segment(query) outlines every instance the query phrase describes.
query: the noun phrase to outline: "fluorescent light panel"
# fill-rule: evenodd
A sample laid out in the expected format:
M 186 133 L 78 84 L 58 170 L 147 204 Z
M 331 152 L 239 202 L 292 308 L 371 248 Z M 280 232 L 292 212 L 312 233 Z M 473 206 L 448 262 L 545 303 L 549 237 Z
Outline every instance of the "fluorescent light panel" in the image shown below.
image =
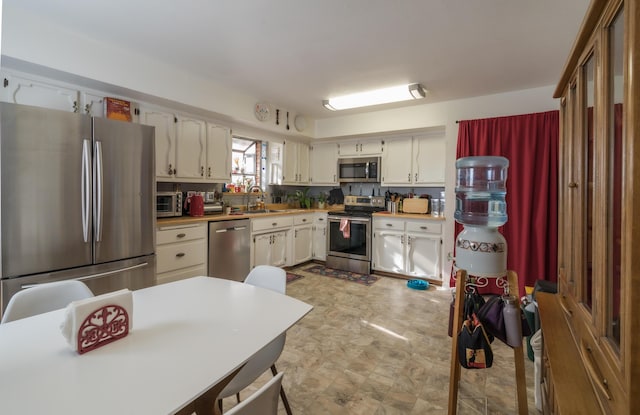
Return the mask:
M 332 98 L 328 100 L 323 100 L 323 106 L 330 110 L 341 110 L 360 107 L 377 105 L 414 99 L 425 98 L 426 92 L 422 85 L 415 83 L 416 84 L 403 85 L 363 92 Z

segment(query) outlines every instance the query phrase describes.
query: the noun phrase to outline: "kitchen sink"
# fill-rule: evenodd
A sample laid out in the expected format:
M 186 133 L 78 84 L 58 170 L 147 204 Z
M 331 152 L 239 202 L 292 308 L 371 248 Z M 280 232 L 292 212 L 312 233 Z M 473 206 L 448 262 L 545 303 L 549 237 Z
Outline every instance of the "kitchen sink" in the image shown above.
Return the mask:
M 272 210 L 266 209 L 259 209 L 255 210 L 251 210 L 243 211 L 240 213 L 249 214 L 254 214 L 267 213 L 272 212 Z

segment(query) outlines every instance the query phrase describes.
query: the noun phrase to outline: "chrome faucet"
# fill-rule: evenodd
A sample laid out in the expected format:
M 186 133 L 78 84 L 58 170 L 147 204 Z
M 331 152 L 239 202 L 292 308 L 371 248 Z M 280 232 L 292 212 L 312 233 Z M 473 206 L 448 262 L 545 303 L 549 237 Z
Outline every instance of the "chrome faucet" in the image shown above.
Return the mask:
M 260 199 L 264 199 L 264 191 L 261 187 L 257 185 L 252 185 L 247 191 L 247 202 L 246 209 L 247 211 L 251 210 L 251 203 L 250 205 L 251 199 L 251 194 L 254 189 L 258 189 L 259 191 Z

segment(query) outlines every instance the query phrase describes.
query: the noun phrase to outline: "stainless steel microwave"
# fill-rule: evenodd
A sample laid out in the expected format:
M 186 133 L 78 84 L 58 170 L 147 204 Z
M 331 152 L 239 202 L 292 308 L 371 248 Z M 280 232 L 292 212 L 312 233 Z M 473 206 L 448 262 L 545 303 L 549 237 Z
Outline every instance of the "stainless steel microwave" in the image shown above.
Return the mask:
M 182 204 L 182 192 L 157 192 L 156 197 L 156 217 L 169 217 L 182 216 L 183 209 Z
M 381 172 L 381 157 L 370 157 L 368 158 L 342 158 L 338 159 L 338 172 L 339 182 L 380 182 Z

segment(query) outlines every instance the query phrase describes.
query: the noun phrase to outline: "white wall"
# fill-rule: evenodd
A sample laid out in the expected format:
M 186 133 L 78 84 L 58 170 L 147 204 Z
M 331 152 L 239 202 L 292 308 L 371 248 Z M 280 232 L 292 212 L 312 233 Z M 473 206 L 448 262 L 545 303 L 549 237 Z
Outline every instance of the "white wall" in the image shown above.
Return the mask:
M 10 61 L 24 62 L 49 69 L 55 74 L 65 73 L 96 81 L 95 87 L 104 90 L 104 85 L 114 85 L 140 94 L 149 99 L 156 97 L 164 103 L 170 101 L 201 109 L 230 120 L 235 131 L 250 137 L 271 139 L 298 134 L 294 132 L 285 132 L 283 126 L 261 124 L 253 117 L 253 105 L 258 101 L 257 97 L 240 94 L 220 84 L 189 74 L 169 65 L 151 60 L 123 49 L 96 42 L 9 7 L 4 3 L 1 44 L 3 57 L 11 57 Z M 474 119 L 539 112 L 558 109 L 558 102 L 552 98 L 554 86 L 537 88 L 439 103 L 427 103 L 406 108 L 387 110 L 320 120 L 311 123 L 304 135 L 320 139 L 389 134 L 444 126 L 447 139 L 446 212 L 447 221 L 443 248 L 445 263 L 443 269 L 446 276 L 452 263 L 446 261 L 446 254 L 452 251 L 455 174 L 455 154 L 458 130 L 456 120 Z

